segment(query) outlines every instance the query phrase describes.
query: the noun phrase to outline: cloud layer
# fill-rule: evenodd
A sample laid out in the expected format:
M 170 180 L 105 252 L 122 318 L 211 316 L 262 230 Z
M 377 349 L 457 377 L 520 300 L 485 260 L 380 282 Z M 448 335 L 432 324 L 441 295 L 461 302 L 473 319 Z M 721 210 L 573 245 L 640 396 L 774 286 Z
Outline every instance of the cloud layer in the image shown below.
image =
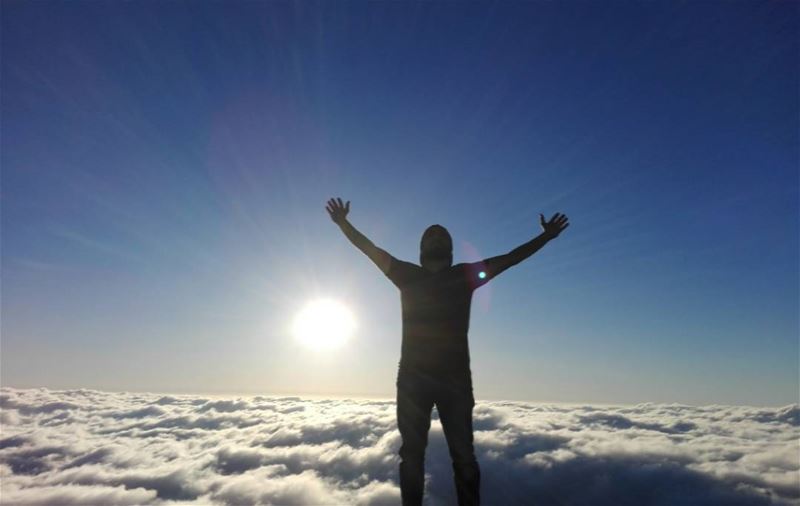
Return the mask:
M 217 398 L 105 392 L 86 390 L 55 391 L 2 388 L 0 404 L 0 504 L 185 504 L 244 505 L 399 504 L 397 477 L 399 437 L 395 424 L 395 405 L 393 401 L 319 400 L 282 397 Z M 516 402 L 478 402 L 474 414 L 476 448 L 482 473 L 482 498 L 486 505 L 800 505 L 800 407 L 769 408 L 641 404 L 634 406 L 551 405 Z M 427 458 L 426 505 L 456 504 L 450 464 L 440 424 L 433 421 Z

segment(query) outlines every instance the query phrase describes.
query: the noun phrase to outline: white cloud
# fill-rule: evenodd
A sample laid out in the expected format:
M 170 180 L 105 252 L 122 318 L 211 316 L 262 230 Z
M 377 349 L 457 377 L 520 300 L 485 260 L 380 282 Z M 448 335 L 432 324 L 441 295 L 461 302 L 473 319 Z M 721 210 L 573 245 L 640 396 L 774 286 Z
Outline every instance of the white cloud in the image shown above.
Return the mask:
M 399 504 L 397 469 L 400 440 L 395 424 L 395 404 L 389 401 L 310 400 L 291 397 L 209 398 L 190 396 L 3 388 L 0 398 L 0 504 L 355 504 L 360 505 Z M 800 406 L 773 408 L 641 404 L 634 406 L 575 406 L 483 401 L 474 408 L 475 443 L 482 474 L 483 504 L 646 505 L 800 505 Z M 449 457 L 439 421 L 433 420 L 428 451 L 427 505 L 456 503 Z
M 78 506 L 107 504 L 126 505 L 135 505 L 156 501 L 156 491 L 146 490 L 142 488 L 128 489 L 121 486 L 116 487 L 69 485 L 56 486 L 45 486 L 32 488 L 18 489 L 12 486 L 3 487 L 2 504 L 27 504 L 61 506 L 72 505 Z

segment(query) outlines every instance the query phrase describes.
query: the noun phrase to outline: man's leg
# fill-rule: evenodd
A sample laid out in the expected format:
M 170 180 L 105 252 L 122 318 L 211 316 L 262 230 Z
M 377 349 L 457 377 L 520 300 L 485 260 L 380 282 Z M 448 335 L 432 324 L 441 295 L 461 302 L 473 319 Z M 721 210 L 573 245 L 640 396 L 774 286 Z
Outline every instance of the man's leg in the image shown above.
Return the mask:
M 399 453 L 401 460 L 399 472 L 402 501 L 404 506 L 417 506 L 422 504 L 422 500 L 424 488 L 424 461 L 433 404 L 433 394 L 427 386 L 423 378 L 416 374 L 400 371 L 397 382 L 397 416 L 398 428 L 402 438 L 402 443 Z
M 478 505 L 480 501 L 480 471 L 474 452 L 473 442 L 472 411 L 474 404 L 471 383 L 468 379 L 451 385 L 436 398 L 436 405 L 448 445 L 453 465 L 455 482 L 459 506 Z

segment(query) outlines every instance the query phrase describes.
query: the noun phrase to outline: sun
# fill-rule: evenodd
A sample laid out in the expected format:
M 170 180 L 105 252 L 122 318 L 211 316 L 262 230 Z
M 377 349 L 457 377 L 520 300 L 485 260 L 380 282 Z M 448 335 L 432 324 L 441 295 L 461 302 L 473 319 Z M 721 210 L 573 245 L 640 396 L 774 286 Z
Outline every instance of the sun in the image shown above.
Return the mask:
M 295 338 L 304 345 L 313 350 L 324 351 L 338 348 L 348 341 L 356 327 L 355 319 L 351 311 L 341 302 L 331 299 L 317 299 L 306 304 L 295 316 L 292 327 L 292 332 Z

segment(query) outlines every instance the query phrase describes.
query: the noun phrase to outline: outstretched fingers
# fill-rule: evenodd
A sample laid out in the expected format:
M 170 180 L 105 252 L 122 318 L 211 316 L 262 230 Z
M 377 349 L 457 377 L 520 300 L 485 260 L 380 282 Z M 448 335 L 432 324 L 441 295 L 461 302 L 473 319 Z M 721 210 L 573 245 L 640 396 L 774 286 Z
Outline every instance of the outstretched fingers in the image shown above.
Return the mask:
M 566 229 L 569 225 L 568 221 L 568 217 L 562 213 L 556 213 L 547 221 L 542 213 L 539 213 L 540 218 L 540 222 L 543 228 L 553 230 L 557 234 Z
M 555 222 L 561 230 L 565 229 L 569 226 L 568 219 L 565 215 L 562 214 Z
M 326 205 L 326 209 L 331 218 L 337 223 L 341 220 L 345 218 L 349 211 L 350 207 L 350 201 L 343 203 L 342 198 L 332 198 L 328 200 Z

